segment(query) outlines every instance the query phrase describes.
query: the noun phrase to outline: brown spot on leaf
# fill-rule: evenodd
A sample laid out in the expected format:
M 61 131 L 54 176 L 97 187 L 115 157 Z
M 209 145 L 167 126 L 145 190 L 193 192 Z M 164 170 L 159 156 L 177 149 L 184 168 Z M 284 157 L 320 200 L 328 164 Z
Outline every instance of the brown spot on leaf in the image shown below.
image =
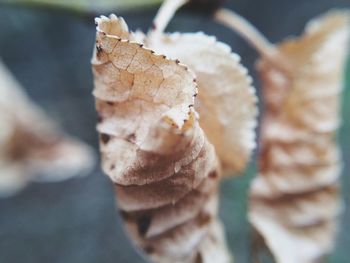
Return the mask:
M 102 48 L 98 43 L 96 46 L 96 49 L 98 54 L 101 53 L 103 49 Z
M 218 175 L 216 171 L 213 171 L 209 173 L 208 177 L 212 179 L 218 178 L 217 177 Z
M 201 227 L 208 224 L 209 223 L 211 219 L 209 214 L 202 212 L 197 216 L 196 220 L 199 226 Z
M 100 138 L 103 143 L 106 144 L 109 142 L 110 138 L 111 137 L 107 134 L 103 133 L 101 133 Z

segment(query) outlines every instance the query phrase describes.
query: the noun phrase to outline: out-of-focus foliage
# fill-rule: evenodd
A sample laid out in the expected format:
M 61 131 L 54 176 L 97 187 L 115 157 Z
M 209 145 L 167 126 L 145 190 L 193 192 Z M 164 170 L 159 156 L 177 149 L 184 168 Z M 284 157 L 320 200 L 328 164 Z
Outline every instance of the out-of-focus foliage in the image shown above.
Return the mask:
M 130 9 L 135 9 L 154 6 L 160 4 L 163 0 L 96 0 L 98 1 L 92 0 L 1 0 L 0 3 L 19 5 L 27 5 L 42 6 L 56 8 L 61 8 L 83 13 L 98 12 L 116 10 L 120 11 Z

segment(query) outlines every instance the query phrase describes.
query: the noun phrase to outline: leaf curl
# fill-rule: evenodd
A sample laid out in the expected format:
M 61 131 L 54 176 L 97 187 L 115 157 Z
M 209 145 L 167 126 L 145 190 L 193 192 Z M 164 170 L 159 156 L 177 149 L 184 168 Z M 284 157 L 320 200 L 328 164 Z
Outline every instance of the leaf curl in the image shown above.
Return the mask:
M 332 11 L 325 15 L 311 21 L 307 26 L 304 34 L 299 38 L 288 39 L 277 46 L 278 53 L 289 64 L 288 71 L 282 70 L 263 58 L 258 65 L 263 84 L 263 93 L 265 104 L 265 112 L 262 123 L 260 145 L 261 143 L 259 174 L 253 181 L 250 191 L 250 204 L 249 219 L 253 226 L 263 238 L 277 261 L 282 263 L 297 262 L 317 262 L 332 250 L 339 216 L 342 210 L 342 203 L 339 198 L 338 179 L 341 169 L 341 158 L 334 137 L 340 123 L 339 114 L 341 93 L 343 84 L 342 80 L 350 32 L 350 14 L 345 11 Z
M 217 224 L 218 188 L 221 172 L 214 148 L 207 138 L 200 125 L 196 111 L 195 98 L 198 92 L 194 74 L 189 67 L 175 58 L 171 59 L 150 49 L 152 45 L 148 46 L 147 36 L 140 33 L 130 33 L 126 25 L 121 18 L 112 15 L 108 18 L 102 17 L 96 19 L 97 25 L 96 45 L 92 62 L 95 85 L 94 94 L 101 121 L 97 127 L 101 137 L 102 166 L 105 172 L 116 185 L 117 200 L 129 234 L 134 242 L 155 262 L 195 262 L 196 258 L 205 256 L 205 251 L 201 250 L 203 242 L 211 235 L 217 236 L 221 262 L 230 262 L 230 257 L 227 252 L 220 228 L 212 226 Z

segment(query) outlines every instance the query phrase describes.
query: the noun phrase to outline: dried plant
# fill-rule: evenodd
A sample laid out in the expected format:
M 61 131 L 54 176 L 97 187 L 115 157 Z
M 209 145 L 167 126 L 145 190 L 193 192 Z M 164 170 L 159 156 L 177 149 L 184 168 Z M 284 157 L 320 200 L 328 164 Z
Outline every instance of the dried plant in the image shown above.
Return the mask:
M 335 137 L 339 124 L 340 95 L 342 90 L 344 65 L 347 53 L 350 30 L 350 14 L 345 11 L 333 11 L 312 21 L 307 25 L 304 35 L 299 38 L 289 39 L 276 46 L 269 43 L 257 30 L 241 17 L 228 10 L 220 10 L 214 14 L 217 20 L 234 29 L 252 44 L 263 55 L 257 66 L 263 83 L 263 96 L 264 108 L 260 139 L 259 174 L 253 181 L 250 191 L 250 200 L 249 219 L 256 231 L 262 236 L 277 262 L 290 263 L 298 262 L 305 263 L 318 262 L 332 250 L 337 226 L 338 217 L 342 210 L 342 203 L 339 196 L 338 179 L 341 168 L 341 160 Z
M 166 54 L 173 59 L 178 59 L 189 67 L 195 74 L 200 90 L 195 107 L 200 116 L 200 124 L 211 143 L 214 145 L 225 174 L 235 175 L 239 172 L 243 171 L 256 145 L 255 138 L 256 119 L 258 112 L 256 105 L 257 101 L 255 90 L 252 86 L 252 79 L 248 74 L 247 69 L 240 64 L 240 57 L 231 51 L 229 46 L 201 32 L 193 33 L 181 33 L 163 34 L 164 30 L 177 9 L 186 4 L 199 4 L 195 1 L 179 0 L 166 0 L 155 17 L 152 28 L 147 37 L 138 31 L 138 37 L 145 41 L 149 47 L 158 52 Z M 212 6 L 208 5 L 212 13 L 217 8 L 218 2 Z
M 299 38 L 287 40 L 277 46 L 278 53 L 288 64 L 287 70 L 280 68 L 264 58 L 259 62 L 258 67 L 263 83 L 263 92 L 265 107 L 261 131 L 259 163 L 259 173 L 252 183 L 249 218 L 253 226 L 264 238 L 267 245 L 278 262 L 299 262 L 304 263 L 317 262 L 332 250 L 338 217 L 342 210 L 342 203 L 339 197 L 338 183 L 341 167 L 341 158 L 335 140 L 335 135 L 340 123 L 339 114 L 343 75 L 350 31 L 350 16 L 347 12 L 335 11 L 309 22 L 304 35 Z
M 134 242 L 155 262 L 214 262 L 230 262 L 231 259 L 226 247 L 225 240 L 217 215 L 218 199 L 218 186 L 221 175 L 221 163 L 228 172 L 243 170 L 255 144 L 253 130 L 256 124 L 256 98 L 246 71 L 239 63 L 239 58 L 231 53 L 229 47 L 201 33 L 191 34 L 174 34 L 166 35 L 162 32 L 178 6 L 174 1 L 167 1 L 156 17 L 153 30 L 147 36 L 140 32 L 130 33 L 123 19 L 113 15 L 96 19 L 97 23 L 96 47 L 92 61 L 95 85 L 94 94 L 100 118 L 99 128 L 103 170 L 115 184 L 118 204 L 129 234 Z M 197 81 L 199 92 L 197 97 Z
M 199 89 L 198 97 L 195 101 L 195 108 L 198 112 L 200 117 L 199 120 L 201 126 L 209 140 L 214 146 L 224 171 L 224 174 L 234 175 L 244 170 L 252 152 L 256 145 L 255 140 L 255 133 L 257 110 L 256 105 L 257 99 L 255 95 L 255 91 L 251 85 L 252 81 L 251 77 L 247 75 L 247 69 L 240 64 L 240 57 L 232 52 L 229 46 L 218 41 L 213 37 L 208 36 L 203 33 L 174 33 L 172 34 L 165 34 L 155 40 L 148 41 L 152 48 L 158 52 L 165 54 L 174 59 L 178 59 L 189 67 L 195 74 Z
M 15 193 L 26 185 L 29 181 L 59 181 L 77 175 L 82 175 L 87 173 L 94 163 L 93 153 L 91 148 L 76 139 L 67 136 L 48 118 L 44 112 L 29 99 L 20 86 L 0 61 L 0 91 L 1 95 L 0 100 L 0 196 L 8 196 Z

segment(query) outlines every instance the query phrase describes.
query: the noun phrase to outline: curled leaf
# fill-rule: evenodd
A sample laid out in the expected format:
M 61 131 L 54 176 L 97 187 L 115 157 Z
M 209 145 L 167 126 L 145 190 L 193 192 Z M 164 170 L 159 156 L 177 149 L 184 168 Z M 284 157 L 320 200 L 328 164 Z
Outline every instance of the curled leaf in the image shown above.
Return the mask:
M 265 111 L 261 131 L 261 146 L 259 174 L 253 181 L 251 189 L 249 218 L 253 226 L 263 238 L 277 261 L 285 263 L 300 262 L 317 262 L 332 250 L 337 227 L 338 217 L 342 210 L 337 183 L 341 168 L 341 158 L 334 137 L 340 122 L 339 113 L 343 74 L 350 32 L 350 14 L 342 11 L 333 11 L 310 22 L 306 28 L 304 35 L 299 38 L 288 40 L 277 46 L 278 54 L 287 61 L 289 70 L 282 69 L 264 59 L 260 61 L 258 66 L 263 82 L 263 94 L 265 101 Z
M 215 253 L 223 262 L 230 262 L 220 227 L 216 227 L 218 202 L 218 186 L 221 173 L 213 145 L 209 142 L 200 125 L 195 107 L 195 97 L 198 91 L 194 73 L 176 59 L 172 60 L 145 47 L 140 40 L 146 37 L 141 33 L 130 33 L 125 23 L 121 18 L 113 15 L 96 19 L 97 25 L 96 46 L 92 61 L 95 85 L 94 94 L 96 101 L 96 107 L 101 120 L 97 127 L 100 134 L 100 143 L 103 169 L 115 184 L 118 204 L 130 237 L 154 262 L 195 262 L 199 258 L 206 257 L 206 251 L 201 250 L 210 243 L 209 235 L 217 237 L 216 246 L 222 248 Z
M 240 63 L 240 57 L 232 52 L 230 47 L 203 33 L 173 33 L 175 34 L 164 35 L 159 39 L 150 42 L 151 47 L 158 52 L 164 53 L 172 58 L 176 58 L 187 65 L 195 72 L 199 90 L 195 107 L 200 116 L 199 122 L 209 140 L 214 146 L 225 173 L 230 174 L 236 173 L 244 170 L 255 146 L 255 130 L 257 123 L 257 98 L 254 90 L 252 86 L 252 80 L 247 71 Z

